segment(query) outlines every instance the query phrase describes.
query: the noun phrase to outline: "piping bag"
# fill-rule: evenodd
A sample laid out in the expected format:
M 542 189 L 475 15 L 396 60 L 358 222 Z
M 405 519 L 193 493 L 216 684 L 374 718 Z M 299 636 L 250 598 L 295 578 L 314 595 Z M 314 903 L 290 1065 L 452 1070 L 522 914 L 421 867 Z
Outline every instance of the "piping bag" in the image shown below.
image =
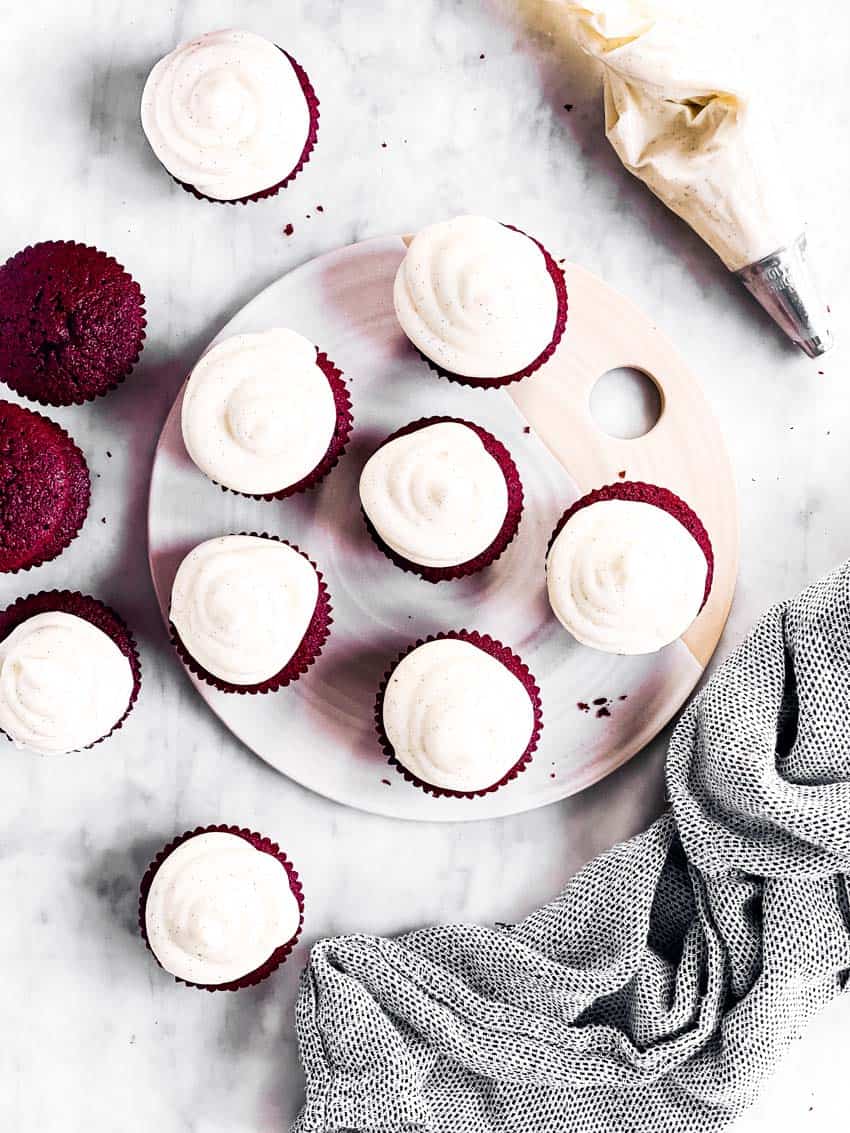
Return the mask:
M 704 239 L 787 335 L 812 359 L 832 347 L 829 312 L 819 295 L 807 261 L 806 240 L 767 107 L 749 95 L 727 47 L 713 41 L 714 31 L 682 17 L 671 8 L 644 0 L 554 0 L 566 14 L 570 32 L 580 47 L 603 65 L 606 135 L 625 166 Z

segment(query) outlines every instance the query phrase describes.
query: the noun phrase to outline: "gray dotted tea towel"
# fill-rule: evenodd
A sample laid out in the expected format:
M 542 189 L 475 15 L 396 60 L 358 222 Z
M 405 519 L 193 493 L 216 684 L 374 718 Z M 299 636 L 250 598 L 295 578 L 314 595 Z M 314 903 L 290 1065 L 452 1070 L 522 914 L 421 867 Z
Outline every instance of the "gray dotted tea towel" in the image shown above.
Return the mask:
M 722 1128 L 750 1101 L 784 1049 L 818 1010 L 842 990 L 850 964 L 847 875 L 850 869 L 850 565 L 845 565 L 794 599 L 771 609 L 687 709 L 672 737 L 666 768 L 671 811 L 642 834 L 595 859 L 574 878 L 558 898 L 511 929 L 455 925 L 419 930 L 395 940 L 353 935 L 316 944 L 300 992 L 296 1023 L 307 1080 L 306 1104 L 292 1132 L 461 1133 L 701 1133 Z

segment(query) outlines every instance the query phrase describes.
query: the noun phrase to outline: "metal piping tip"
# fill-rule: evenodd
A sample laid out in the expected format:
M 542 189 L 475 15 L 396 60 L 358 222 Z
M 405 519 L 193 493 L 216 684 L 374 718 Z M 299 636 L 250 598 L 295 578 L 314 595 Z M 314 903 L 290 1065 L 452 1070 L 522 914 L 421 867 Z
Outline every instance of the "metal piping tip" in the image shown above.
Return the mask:
M 833 346 L 833 338 L 829 325 L 829 312 L 819 295 L 808 264 L 806 237 L 802 233 L 790 246 L 784 247 L 735 273 L 785 334 L 811 358 L 819 357 Z

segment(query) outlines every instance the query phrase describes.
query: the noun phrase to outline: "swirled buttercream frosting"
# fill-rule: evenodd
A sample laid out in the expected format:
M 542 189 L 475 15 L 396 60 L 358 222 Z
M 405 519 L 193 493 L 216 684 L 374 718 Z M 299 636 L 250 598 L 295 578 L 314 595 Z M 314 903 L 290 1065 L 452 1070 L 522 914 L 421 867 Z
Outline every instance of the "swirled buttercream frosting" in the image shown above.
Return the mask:
M 426 566 L 441 567 L 467 563 L 489 547 L 497 537 L 504 522 L 508 506 L 508 493 L 504 473 L 495 458 L 486 450 L 478 434 L 461 422 L 438 422 L 399 436 L 380 447 L 366 463 L 360 478 L 360 498 L 365 512 L 383 541 L 406 560 Z
M 532 737 L 535 725 L 534 706 L 522 682 L 499 660 L 467 641 L 450 638 L 431 641 L 418 646 L 401 660 L 389 677 L 382 701 L 382 724 L 397 761 L 421 781 L 444 789 L 467 792 L 486 789 L 499 781 L 521 759 Z
M 635 655 L 655 652 L 680 637 L 695 619 L 703 603 L 708 569 L 704 552 L 683 524 L 662 508 L 649 503 L 612 498 L 594 503 L 573 513 L 555 539 L 547 557 L 547 588 L 552 609 L 563 626 L 581 643 L 606 652 Z
M 181 418 L 184 443 L 192 460 L 208 477 L 231 490 L 253 495 L 274 494 L 302 481 L 325 457 L 336 428 L 336 408 L 332 388 L 317 362 L 317 349 L 306 338 L 288 329 L 273 329 L 263 332 L 229 337 L 206 351 L 193 370 L 185 387 Z
M 196 984 L 213 986 L 228 983 L 250 974 L 265 963 L 276 949 L 291 940 L 299 929 L 300 915 L 299 905 L 291 889 L 286 868 L 273 856 L 258 849 L 238 835 L 218 831 L 194 835 L 174 848 L 156 870 L 146 898 L 144 914 L 146 936 L 153 953 L 164 969 L 181 979 Z
M 83 618 L 59 611 L 40 613 L 20 624 L 0 644 L 0 727 L 18 746 L 43 754 L 67 753 L 85 748 L 107 735 L 126 713 L 133 692 L 134 680 L 129 660 L 107 634 Z
M 401 328 L 414 345 L 427 357 L 451 373 L 471 378 L 495 378 L 517 373 L 534 362 L 551 343 L 558 318 L 558 296 L 543 253 L 531 238 L 490 219 L 478 216 L 462 216 L 424 228 L 413 239 L 397 273 L 394 286 L 394 305 Z
M 141 105 L 142 127 L 158 159 L 175 178 L 214 200 L 239 200 L 272 187 L 285 179 L 298 164 L 310 130 L 310 109 L 290 58 L 273 43 L 251 32 L 229 29 L 208 33 L 179 45 L 154 66 L 145 84 Z
M 249 535 L 231 535 L 212 539 L 195 547 L 181 562 L 172 587 L 170 619 L 184 647 L 203 668 L 221 680 L 240 687 L 260 684 L 278 674 L 292 658 L 311 623 L 319 595 L 318 573 L 305 556 L 283 542 Z

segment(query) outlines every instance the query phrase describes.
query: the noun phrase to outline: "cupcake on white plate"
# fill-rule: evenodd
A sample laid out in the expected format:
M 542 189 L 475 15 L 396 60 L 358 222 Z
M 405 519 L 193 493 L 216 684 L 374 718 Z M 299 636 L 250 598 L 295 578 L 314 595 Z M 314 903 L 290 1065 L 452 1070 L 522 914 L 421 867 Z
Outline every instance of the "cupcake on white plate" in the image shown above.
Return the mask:
M 620 482 L 586 494 L 564 513 L 553 534 L 546 561 L 547 590 L 551 607 L 559 621 L 580 643 L 601 651 L 626 655 L 654 653 L 684 635 L 708 599 L 713 582 L 714 557 L 710 538 L 701 520 L 685 502 L 667 489 L 640 482 Z
M 225 489 L 254 498 L 281 499 L 315 486 L 331 471 L 344 451 L 353 425 L 350 397 L 340 370 L 305 337 L 289 329 L 275 328 L 257 333 L 235 335 L 219 342 L 204 353 L 190 374 L 183 393 L 181 424 L 184 443 L 190 458 L 207 477 Z
M 296 547 L 271 535 L 239 534 L 210 539 L 194 547 L 179 565 L 172 588 L 169 617 L 173 643 L 186 667 L 204 682 L 226 693 L 270 693 L 297 681 L 317 659 L 330 632 L 331 608 L 327 587 L 316 565 Z
M 150 864 L 140 885 L 139 922 L 140 933 L 160 966 L 180 983 L 210 991 L 234 991 L 260 983 L 288 958 L 298 939 L 303 923 L 304 904 L 303 891 L 297 872 L 275 842 L 244 827 L 220 825 L 196 828 L 169 843 Z
M 471 422 L 449 417 L 431 417 L 412 422 L 389 436 L 368 460 L 360 476 L 359 491 L 368 530 L 379 549 L 398 566 L 434 583 L 468 576 L 489 566 L 501 555 L 516 534 L 523 510 L 523 491 L 517 467 L 504 445 L 485 429 Z
M 177 46 L 154 66 L 147 79 L 141 101 L 141 123 L 152 149 L 163 166 L 181 186 L 201 199 L 227 203 L 245 203 L 273 196 L 294 179 L 310 158 L 318 136 L 319 102 L 306 72 L 291 55 L 263 37 L 244 30 L 226 29 L 207 33 Z
M 401 329 L 436 373 L 463 384 L 488 388 L 515 382 L 535 372 L 557 351 L 567 322 L 567 291 L 563 273 L 553 258 L 538 241 L 518 229 L 481 216 L 462 216 L 425 227 L 412 239 L 394 280 L 394 306 Z
M 532 674 L 517 654 L 491 636 L 465 630 L 446 632 L 415 643 L 395 661 L 378 690 L 375 721 L 379 740 L 391 764 L 413 785 L 435 797 L 473 798 L 491 793 L 507 785 L 526 769 L 536 749 L 542 728 L 542 709 L 539 689 Z

